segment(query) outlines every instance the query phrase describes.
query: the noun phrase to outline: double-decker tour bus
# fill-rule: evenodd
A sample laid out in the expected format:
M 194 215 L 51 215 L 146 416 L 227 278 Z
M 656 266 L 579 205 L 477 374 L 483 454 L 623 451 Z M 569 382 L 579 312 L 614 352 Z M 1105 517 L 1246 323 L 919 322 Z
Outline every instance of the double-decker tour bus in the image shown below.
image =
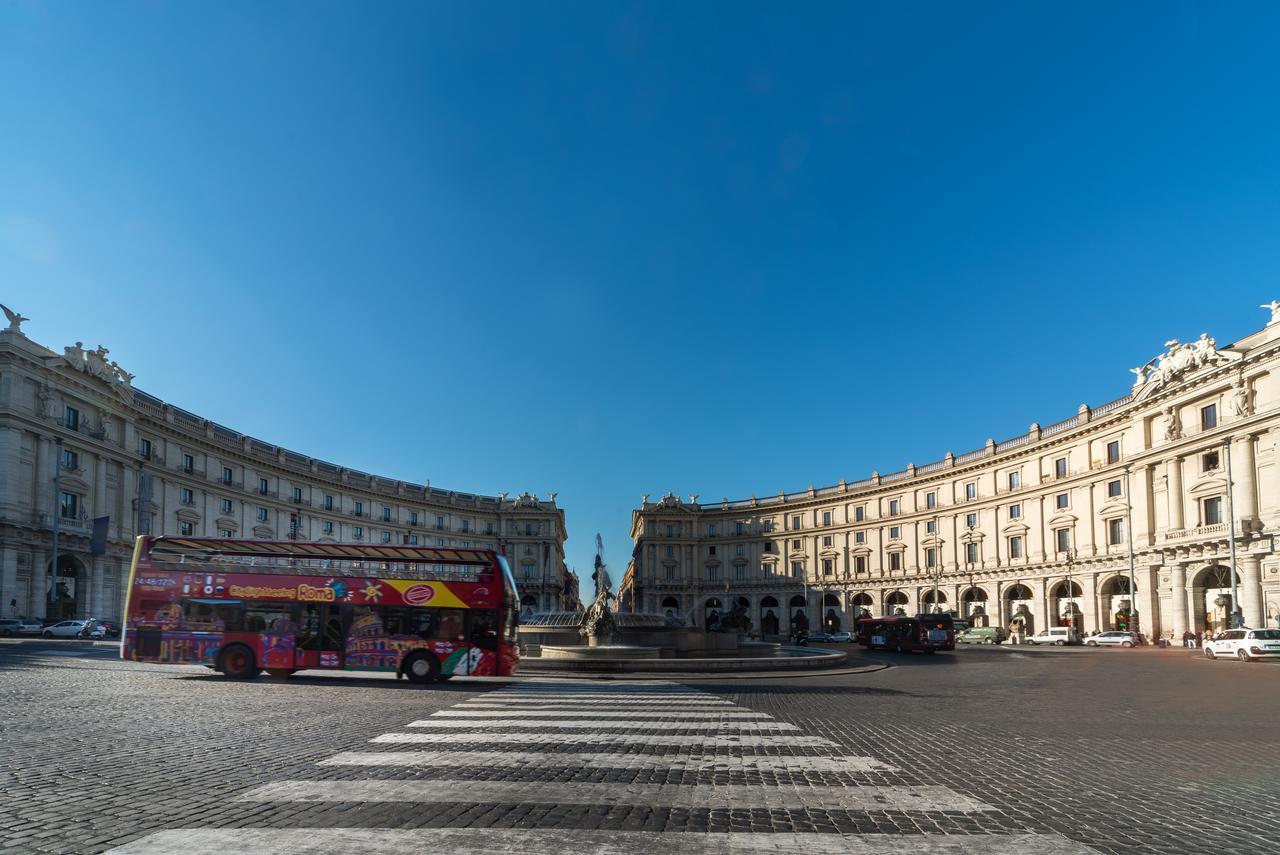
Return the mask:
M 516 669 L 519 596 L 506 559 L 490 550 L 138 536 L 129 577 L 121 651 L 122 659 L 142 662 L 205 665 L 235 679 L 255 677 L 264 669 L 273 676 L 286 676 L 303 669 L 391 671 L 424 684 L 457 675 L 512 675 Z
M 886 649 L 901 652 L 922 651 L 930 654 L 938 650 L 955 650 L 955 632 L 953 618 L 949 613 L 908 615 L 861 619 L 858 623 L 858 642 L 869 649 Z

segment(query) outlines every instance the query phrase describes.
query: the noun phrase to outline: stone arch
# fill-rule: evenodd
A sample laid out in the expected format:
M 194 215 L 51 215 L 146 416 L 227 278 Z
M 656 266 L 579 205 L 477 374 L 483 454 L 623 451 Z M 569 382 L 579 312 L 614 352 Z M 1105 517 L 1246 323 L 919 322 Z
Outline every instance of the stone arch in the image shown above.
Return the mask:
M 537 598 L 531 594 L 524 594 L 521 598 L 521 615 L 522 621 L 532 617 L 537 611 Z
M 766 596 L 761 599 L 760 606 L 760 625 L 761 637 L 778 636 L 780 628 L 780 607 L 777 599 L 772 596 Z
M 1020 625 L 1027 634 L 1033 634 L 1035 630 L 1035 624 L 1033 615 L 1034 601 L 1034 595 L 1029 587 L 1020 583 L 1015 583 L 1005 590 L 1003 594 L 1003 599 L 1006 604 L 1009 623 L 1012 626 Z
M 1083 590 L 1079 584 L 1073 580 L 1063 580 L 1053 585 L 1049 595 L 1051 610 L 1048 621 L 1052 625 L 1073 627 L 1082 632 L 1083 626 L 1083 613 L 1081 607 Z
M 790 630 L 794 633 L 808 632 L 809 622 L 807 601 L 805 596 L 797 594 L 792 596 L 789 601 Z
M 822 596 L 823 624 L 822 629 L 827 632 L 832 633 L 840 631 L 842 627 L 843 609 L 839 596 L 828 593 Z
M 961 616 L 970 621 L 973 626 L 989 626 L 991 618 L 988 612 L 988 593 L 981 587 L 969 587 L 963 594 L 961 600 Z
M 1131 630 L 1131 619 L 1134 602 L 1134 596 L 1130 589 L 1130 581 L 1127 575 L 1121 573 L 1109 577 L 1099 586 L 1098 593 L 1104 629 L 1113 630 Z
M 934 602 L 934 589 L 928 588 L 923 593 L 921 597 L 922 611 L 927 613 L 936 612 L 942 612 L 948 601 L 945 591 L 939 589 L 937 592 L 937 603 Z
M 1230 626 L 1230 619 L 1233 608 L 1231 600 L 1231 567 L 1215 563 L 1203 568 L 1196 573 L 1188 587 L 1191 600 L 1194 627 L 1197 632 L 1217 632 Z
M 41 589 L 43 596 L 43 609 L 37 608 L 37 614 L 41 611 L 58 620 L 76 619 L 87 607 L 89 578 L 85 561 L 73 554 L 64 552 L 58 555 L 56 593 L 54 597 L 50 596 L 52 560 L 47 564 L 45 579 Z
M 668 596 L 661 601 L 660 607 L 664 616 L 668 621 L 678 619 L 681 613 L 680 602 L 676 597 Z
M 854 595 L 851 600 L 851 604 L 855 621 L 873 616 L 874 598 L 869 594 L 865 592 L 861 592 Z
M 722 601 L 717 597 L 709 597 L 704 602 L 703 608 L 704 620 L 704 627 L 709 631 L 717 631 L 720 627 L 720 623 L 724 608 Z
M 899 590 L 889 593 L 885 598 L 885 610 L 886 615 L 904 615 L 906 612 L 906 607 L 909 603 L 909 599 L 905 592 Z

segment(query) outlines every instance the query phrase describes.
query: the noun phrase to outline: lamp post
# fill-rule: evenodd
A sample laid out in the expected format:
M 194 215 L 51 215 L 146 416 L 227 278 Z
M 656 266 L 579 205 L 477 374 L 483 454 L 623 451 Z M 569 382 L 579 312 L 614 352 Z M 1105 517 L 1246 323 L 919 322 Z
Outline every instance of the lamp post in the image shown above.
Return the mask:
M 1124 465 L 1124 488 L 1126 500 L 1126 520 L 1125 524 L 1128 558 L 1130 609 L 1130 632 L 1140 632 L 1140 616 L 1138 611 L 1135 581 L 1135 561 L 1133 547 L 1132 524 L 1132 501 L 1130 475 L 1131 469 L 1130 463 Z M 1153 645 L 1156 639 L 1152 639 Z
M 58 566 L 58 555 L 61 509 L 61 492 L 60 487 L 62 456 L 62 437 L 55 437 L 54 441 L 56 448 L 55 454 L 54 501 L 52 528 L 52 560 L 50 574 L 50 580 L 48 618 L 55 622 L 61 619 L 58 613 L 57 580 Z
M 940 578 L 943 571 L 943 564 L 941 532 L 939 519 L 936 513 L 934 517 L 935 551 L 935 561 L 932 569 L 933 583 L 933 605 L 935 614 L 940 612 L 938 600 Z
M 1069 547 L 1065 553 L 1066 559 L 1066 589 L 1067 597 L 1071 600 L 1073 593 L 1073 566 L 1076 554 L 1074 547 Z M 1074 609 L 1072 609 L 1072 622 L 1074 625 Z
M 1231 574 L 1231 614 L 1228 626 L 1234 627 L 1242 625 L 1243 621 L 1238 604 L 1238 583 L 1236 549 L 1235 522 L 1233 506 L 1233 484 L 1231 460 L 1231 437 L 1227 436 L 1222 440 L 1225 456 L 1227 487 L 1227 511 Z

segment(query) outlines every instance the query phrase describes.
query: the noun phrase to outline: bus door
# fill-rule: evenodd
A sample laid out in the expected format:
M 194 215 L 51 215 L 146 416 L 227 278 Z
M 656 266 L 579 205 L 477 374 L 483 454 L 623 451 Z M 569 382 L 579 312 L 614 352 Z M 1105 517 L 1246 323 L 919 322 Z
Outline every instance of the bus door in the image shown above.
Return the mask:
M 295 667 L 299 669 L 316 668 L 341 668 L 343 664 L 344 636 L 341 608 L 338 604 L 318 603 L 302 604 L 295 648 Z

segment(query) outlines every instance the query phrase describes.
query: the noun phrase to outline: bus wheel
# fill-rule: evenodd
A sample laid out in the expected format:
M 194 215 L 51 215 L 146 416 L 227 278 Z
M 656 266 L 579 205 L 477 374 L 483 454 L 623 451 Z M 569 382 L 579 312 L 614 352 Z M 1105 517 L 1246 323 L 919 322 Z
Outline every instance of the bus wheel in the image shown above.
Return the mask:
M 291 669 L 282 669 L 276 668 L 274 669 L 267 669 L 267 673 L 270 677 L 280 679 L 287 679 L 295 672 Z
M 400 670 L 411 680 L 420 683 L 429 683 L 436 682 L 440 677 L 440 668 L 438 660 L 433 654 L 416 653 L 405 659 Z
M 260 670 L 256 664 L 253 652 L 246 646 L 242 644 L 233 644 L 224 649 L 220 658 L 220 669 L 226 677 L 233 679 L 248 679 L 258 676 Z

